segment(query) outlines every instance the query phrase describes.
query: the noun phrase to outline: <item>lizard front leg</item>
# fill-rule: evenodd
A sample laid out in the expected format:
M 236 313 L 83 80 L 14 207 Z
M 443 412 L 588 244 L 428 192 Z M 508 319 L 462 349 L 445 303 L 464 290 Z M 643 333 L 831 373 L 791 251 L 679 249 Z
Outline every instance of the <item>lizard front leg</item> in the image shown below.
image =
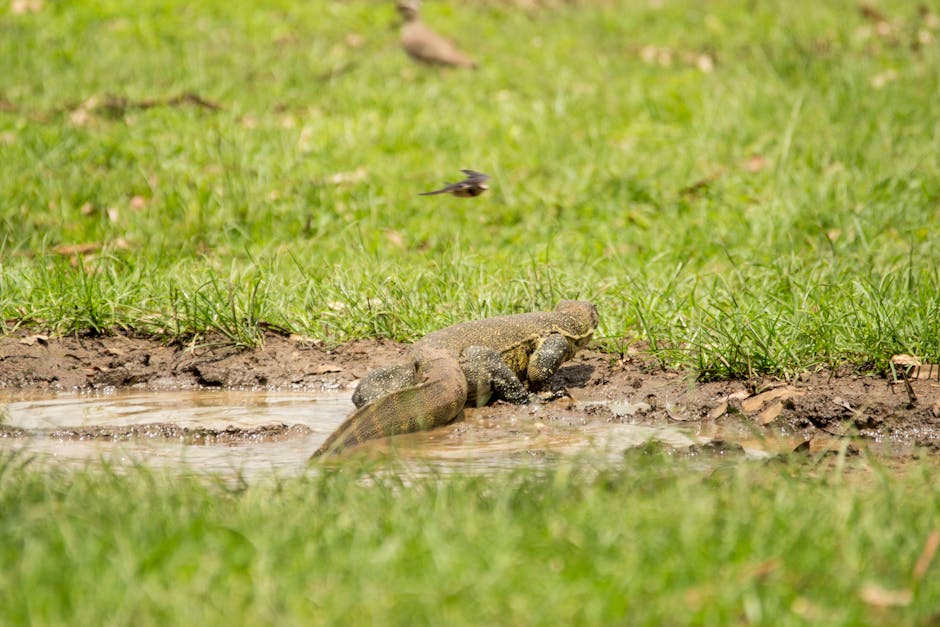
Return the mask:
M 565 360 L 570 358 L 573 352 L 569 340 L 565 336 L 556 333 L 547 336 L 533 352 L 530 356 L 527 369 L 527 377 L 531 390 L 536 391 L 540 390 L 542 386 L 558 369 Z
M 460 355 L 460 364 L 468 384 L 468 402 L 473 403 L 478 407 L 487 404 L 493 397 L 517 404 L 523 404 L 529 401 L 528 391 L 512 370 L 503 360 L 498 351 L 484 346 L 469 346 Z

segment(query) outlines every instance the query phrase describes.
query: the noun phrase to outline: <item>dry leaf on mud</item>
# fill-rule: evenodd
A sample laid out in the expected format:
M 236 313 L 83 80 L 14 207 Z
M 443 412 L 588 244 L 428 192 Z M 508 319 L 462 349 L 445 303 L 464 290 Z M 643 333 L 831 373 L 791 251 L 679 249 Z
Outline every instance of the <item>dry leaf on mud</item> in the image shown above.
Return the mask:
M 728 407 L 728 401 L 723 401 L 711 409 L 707 415 L 707 418 L 713 420 L 718 418 L 724 415 L 727 411 Z
M 758 410 L 767 402 L 778 399 L 783 399 L 796 397 L 804 395 L 801 391 L 789 386 L 784 386 L 765 391 L 749 398 L 742 402 L 742 410 L 746 413 L 751 413 Z
M 848 410 L 848 411 L 853 412 L 855 411 L 849 402 L 845 400 L 840 397 L 834 397 L 832 400 L 833 403 Z
M 896 366 L 910 367 L 919 366 L 921 365 L 921 361 L 917 357 L 906 354 L 898 354 L 891 357 L 891 363 Z
M 31 346 L 38 342 L 41 345 L 46 345 L 49 339 L 47 335 L 39 334 L 35 334 L 22 338 L 19 343 L 26 345 Z
M 294 333 L 292 333 L 287 337 L 291 342 L 314 345 L 318 345 L 321 343 L 320 340 L 313 338 Z
M 811 450 L 811 440 L 808 439 L 802 442 L 793 449 L 791 453 L 802 454 L 809 454 Z
M 916 380 L 935 380 L 940 381 L 940 364 L 930 363 L 922 363 L 915 357 L 907 355 L 897 355 L 898 360 L 892 359 L 892 365 L 899 366 L 905 370 L 909 379 Z
M 731 393 L 719 398 L 716 400 L 723 401 L 740 401 L 745 399 L 749 397 L 750 393 L 746 390 L 738 390 L 738 391 Z
M 888 589 L 874 583 L 867 583 L 862 586 L 858 594 L 862 601 L 875 607 L 897 607 L 906 606 L 910 604 L 913 598 L 912 590 L 906 589 Z
M 926 363 L 916 367 L 913 372 L 909 374 L 911 379 L 928 380 L 936 380 L 940 381 L 940 364 Z
M 779 416 L 783 408 L 783 404 L 781 401 L 777 401 L 759 413 L 756 418 L 760 425 L 765 425 L 769 424 Z

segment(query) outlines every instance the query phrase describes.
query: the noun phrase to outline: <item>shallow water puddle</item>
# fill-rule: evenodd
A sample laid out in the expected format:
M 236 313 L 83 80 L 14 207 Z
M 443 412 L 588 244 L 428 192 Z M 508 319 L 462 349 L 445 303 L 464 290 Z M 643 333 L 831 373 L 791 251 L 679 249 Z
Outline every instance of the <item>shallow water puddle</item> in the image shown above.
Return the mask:
M 274 472 L 281 475 L 304 473 L 310 455 L 353 409 L 349 393 L 321 392 L 223 391 L 200 390 L 176 392 L 134 392 L 38 394 L 32 393 L 0 393 L 0 450 L 23 450 L 41 462 L 80 465 L 96 459 L 121 464 L 145 463 L 157 466 L 181 467 L 196 473 L 251 476 Z M 793 447 L 790 442 L 761 440 L 742 432 L 730 438 L 725 434 L 705 431 L 698 423 L 658 426 L 597 422 L 574 424 L 545 421 L 520 413 L 521 418 L 502 421 L 471 420 L 429 432 L 410 434 L 370 445 L 377 450 L 394 446 L 403 457 L 428 466 L 437 472 L 484 471 L 521 466 L 543 466 L 564 457 L 590 450 L 594 455 L 615 460 L 624 450 L 654 439 L 678 449 L 724 437 L 741 443 L 750 457 L 761 457 Z
M 396 452 L 422 469 L 420 465 L 439 473 L 492 471 L 516 468 L 522 466 L 541 467 L 548 466 L 564 458 L 584 453 L 599 461 L 617 462 L 625 449 L 640 446 L 651 440 L 656 440 L 668 446 L 683 449 L 702 441 L 693 434 L 672 426 L 652 426 L 611 423 L 593 423 L 574 427 L 556 427 L 530 429 L 535 433 L 526 433 L 510 427 L 495 430 L 500 434 L 480 437 L 472 433 L 454 436 L 457 425 L 425 433 L 404 435 L 397 438 Z
M 6 428 L 8 437 L 0 438 L 0 450 L 24 449 L 40 461 L 54 461 L 79 465 L 98 459 L 125 464 L 146 463 L 162 466 L 180 465 L 197 472 L 254 474 L 272 470 L 286 473 L 302 471 L 310 454 L 327 435 L 344 420 L 351 406 L 348 393 L 317 392 L 217 391 L 197 390 L 176 392 L 125 392 L 43 395 L 26 393 L 0 394 L 0 425 Z
M 313 429 L 330 428 L 343 420 L 351 407 L 350 394 L 323 392 L 313 393 L 291 392 L 194 390 L 167 392 L 122 392 L 44 395 L 25 393 L 0 395 L 0 414 L 3 426 L 33 430 L 41 430 L 104 426 L 113 427 L 161 423 L 170 423 L 187 428 L 224 429 L 229 428 L 248 429 L 277 423 L 305 425 Z

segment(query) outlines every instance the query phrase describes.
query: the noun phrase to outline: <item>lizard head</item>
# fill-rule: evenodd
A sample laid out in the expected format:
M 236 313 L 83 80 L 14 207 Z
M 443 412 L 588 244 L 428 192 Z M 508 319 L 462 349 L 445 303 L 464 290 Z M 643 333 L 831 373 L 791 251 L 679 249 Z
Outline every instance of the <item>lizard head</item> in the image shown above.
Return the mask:
M 562 300 L 556 307 L 556 311 L 566 315 L 569 319 L 570 328 L 568 330 L 572 335 L 577 347 L 584 347 L 590 340 L 594 330 L 599 325 L 599 319 L 597 309 L 593 303 L 586 301 Z

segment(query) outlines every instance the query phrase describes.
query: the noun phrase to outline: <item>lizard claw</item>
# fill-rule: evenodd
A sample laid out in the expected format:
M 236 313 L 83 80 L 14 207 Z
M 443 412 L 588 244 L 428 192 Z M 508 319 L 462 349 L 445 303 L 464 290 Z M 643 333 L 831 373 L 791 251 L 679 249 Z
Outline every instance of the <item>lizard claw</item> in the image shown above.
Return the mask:
M 539 394 L 534 394 L 530 395 L 530 400 L 534 399 L 538 402 L 546 403 L 551 402 L 565 398 L 572 398 L 565 387 L 559 390 L 543 392 Z

